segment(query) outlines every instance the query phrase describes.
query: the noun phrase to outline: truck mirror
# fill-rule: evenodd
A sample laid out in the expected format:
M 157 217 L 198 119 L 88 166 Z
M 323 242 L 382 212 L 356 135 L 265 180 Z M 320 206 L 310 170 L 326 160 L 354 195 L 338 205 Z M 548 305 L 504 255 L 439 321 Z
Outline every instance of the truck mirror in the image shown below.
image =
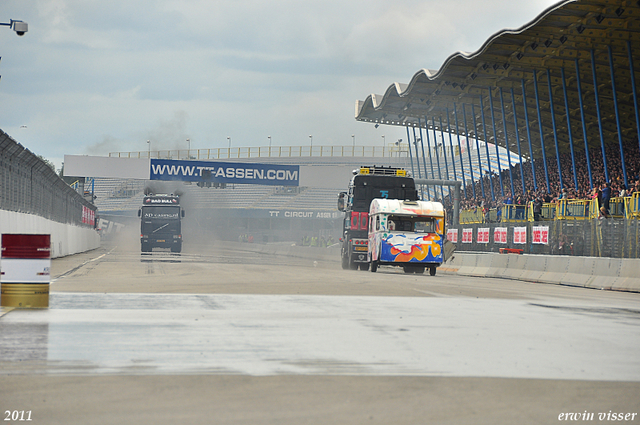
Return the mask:
M 181 212 L 181 217 L 184 218 L 185 216 L 185 212 L 183 209 Z
M 341 192 L 339 195 L 338 201 L 338 205 L 337 207 L 339 211 L 343 212 L 345 211 L 345 207 L 346 201 L 345 203 L 346 197 L 346 192 Z
M 138 212 L 138 217 L 141 217 L 141 209 L 139 209 Z

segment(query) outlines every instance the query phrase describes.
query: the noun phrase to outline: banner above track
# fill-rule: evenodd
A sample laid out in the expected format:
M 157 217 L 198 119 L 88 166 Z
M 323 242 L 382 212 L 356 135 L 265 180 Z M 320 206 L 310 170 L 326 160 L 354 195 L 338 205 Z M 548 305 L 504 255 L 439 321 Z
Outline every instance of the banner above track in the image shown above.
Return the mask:
M 226 183 L 289 186 L 299 186 L 299 165 L 284 165 L 249 163 L 182 160 L 150 159 L 150 180 L 179 181 Z
M 169 181 L 204 182 L 235 184 L 248 184 L 286 186 L 300 186 L 300 165 L 289 165 L 242 162 L 231 162 L 155 159 L 142 159 L 120 158 L 74 155 L 65 155 L 64 168 L 64 176 L 137 179 Z

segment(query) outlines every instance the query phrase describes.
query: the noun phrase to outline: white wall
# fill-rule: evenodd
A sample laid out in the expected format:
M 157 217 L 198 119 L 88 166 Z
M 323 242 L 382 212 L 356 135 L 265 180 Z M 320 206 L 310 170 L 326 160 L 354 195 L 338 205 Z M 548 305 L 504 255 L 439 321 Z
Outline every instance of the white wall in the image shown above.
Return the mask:
M 55 222 L 36 215 L 0 210 L 0 234 L 9 233 L 44 234 L 51 234 L 51 258 L 55 258 L 86 251 L 100 247 L 100 237 L 97 231 L 93 228 L 83 227 Z

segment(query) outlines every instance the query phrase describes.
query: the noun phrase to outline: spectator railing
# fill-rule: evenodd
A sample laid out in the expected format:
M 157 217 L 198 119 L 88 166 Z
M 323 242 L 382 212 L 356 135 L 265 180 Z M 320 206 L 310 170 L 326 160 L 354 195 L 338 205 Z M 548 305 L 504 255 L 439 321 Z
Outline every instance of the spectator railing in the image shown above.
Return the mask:
M 478 207 L 472 210 L 464 210 L 460 212 L 460 217 L 459 219 L 461 224 L 465 224 L 482 223 L 483 219 L 482 209 Z
M 535 221 L 533 211 L 532 201 L 525 205 L 503 205 L 500 210 L 493 208 L 483 213 L 480 208 L 460 211 L 460 224 L 467 224 L 503 222 L 507 223 L 530 222 Z M 544 203 L 541 212 L 541 221 L 566 220 L 591 220 L 600 218 L 601 214 L 599 209 L 597 200 L 561 199 L 554 203 Z M 623 197 L 611 198 L 609 204 L 609 218 L 620 219 L 640 219 L 640 191 L 629 197 Z
M 283 146 L 261 147 L 239 147 L 180 150 L 166 150 L 123 152 L 110 152 L 108 157 L 131 158 L 181 159 L 204 160 L 242 158 L 287 157 L 374 157 L 389 157 L 408 156 L 408 145 L 396 146 L 394 142 L 388 146 L 324 146 L 320 145 L 310 146 Z
M 501 222 L 527 222 L 527 205 L 519 205 L 507 204 L 502 207 L 502 211 Z
M 611 198 L 609 204 L 609 215 L 613 218 L 625 218 L 626 215 L 624 198 L 620 197 L 616 198 Z
M 591 214 L 595 209 L 597 212 L 597 201 L 589 200 L 567 199 L 562 199 L 557 202 L 556 210 L 557 214 L 556 216 L 558 220 L 586 220 L 591 218 Z
M 541 221 L 552 221 L 556 219 L 556 203 L 543 203 L 541 211 Z M 528 203 L 527 212 L 528 221 L 532 222 L 536 221 L 534 216 L 533 209 L 533 201 Z
M 630 197 L 625 197 L 625 215 L 627 219 L 636 218 L 636 219 L 640 218 L 640 192 L 636 192 Z
M 498 210 L 495 208 L 493 208 L 484 213 L 484 222 L 487 223 L 494 223 L 499 221 L 498 218 Z

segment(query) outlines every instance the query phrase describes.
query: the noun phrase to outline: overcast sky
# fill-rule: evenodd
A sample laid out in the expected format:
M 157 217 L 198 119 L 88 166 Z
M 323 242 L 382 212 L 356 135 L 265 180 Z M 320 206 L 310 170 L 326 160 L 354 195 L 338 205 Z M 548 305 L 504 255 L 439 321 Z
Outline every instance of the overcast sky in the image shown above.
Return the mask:
M 0 128 L 30 150 L 49 159 L 59 167 L 65 154 L 105 155 L 119 151 L 147 151 L 147 140 L 151 140 L 151 149 L 186 149 L 189 138 L 193 149 L 228 147 L 229 136 L 233 147 L 268 146 L 270 135 L 274 146 L 308 145 L 313 134 L 313 145 L 352 145 L 353 134 L 357 145 L 383 145 L 382 134 L 388 143 L 407 135 L 402 128 L 356 122 L 355 103 L 373 93 L 383 94 L 393 82 L 407 83 L 420 68 L 439 69 L 447 57 L 458 51 L 475 52 L 489 37 L 504 28 L 517 28 L 529 22 L 557 0 L 329 0 L 315 1 L 293 0 L 0 0 L 0 21 L 23 20 L 29 24 L 29 32 L 20 38 L 7 27 L 0 27 Z

